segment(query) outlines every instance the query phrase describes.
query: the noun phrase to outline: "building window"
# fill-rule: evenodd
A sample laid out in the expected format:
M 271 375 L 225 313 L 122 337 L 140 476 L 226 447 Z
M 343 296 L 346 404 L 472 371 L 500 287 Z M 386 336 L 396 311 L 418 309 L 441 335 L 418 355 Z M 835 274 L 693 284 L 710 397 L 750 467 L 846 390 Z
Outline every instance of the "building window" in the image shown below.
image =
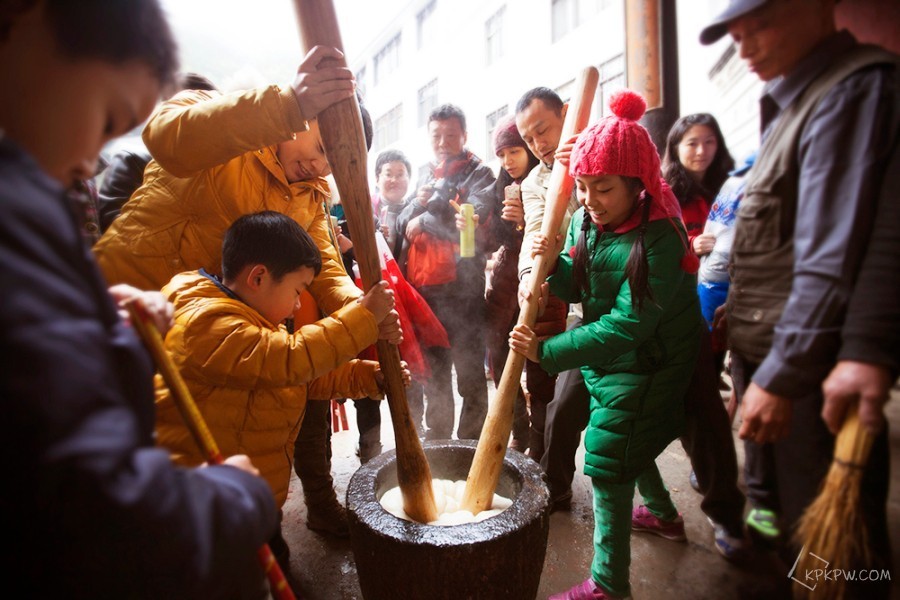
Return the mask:
M 397 105 L 375 121 L 373 146 L 373 150 L 379 151 L 399 140 L 402 124 L 402 104 Z
M 394 37 L 383 46 L 374 57 L 374 85 L 379 85 L 379 83 L 399 66 L 400 58 L 400 33 L 397 33 Z
M 570 101 L 575 85 L 575 79 L 572 79 L 567 82 L 559 86 L 554 90 L 563 102 L 566 103 Z
M 501 119 L 509 114 L 509 108 L 507 104 L 504 105 L 486 116 L 486 126 L 487 138 L 485 156 L 488 161 L 495 156 L 493 144 L 493 132 L 497 124 Z
M 597 14 L 610 4 L 610 0 L 578 0 L 577 15 L 577 19 L 584 20 Z
M 485 22 L 485 40 L 486 64 L 491 65 L 503 56 L 503 28 L 505 16 L 505 4 Z
M 435 22 L 434 13 L 436 0 L 431 0 L 417 15 L 417 48 L 422 49 L 426 44 L 428 40 L 434 37 L 436 23 Z
M 552 0 L 551 10 L 552 43 L 558 41 L 571 31 L 578 27 L 583 22 L 598 14 L 602 11 L 612 6 L 612 0 Z
M 431 111 L 438 105 L 438 96 L 437 79 L 434 79 L 418 90 L 418 126 L 422 126 L 426 124 Z
M 623 54 L 619 54 L 611 59 L 599 65 L 599 82 L 597 100 L 599 104 L 597 112 L 602 116 L 606 116 L 611 113 L 608 105 L 610 96 L 616 91 L 625 87 L 625 66 Z
M 577 23 L 577 0 L 552 0 L 551 9 L 552 42 L 556 42 L 566 35 L 570 31 L 576 27 Z

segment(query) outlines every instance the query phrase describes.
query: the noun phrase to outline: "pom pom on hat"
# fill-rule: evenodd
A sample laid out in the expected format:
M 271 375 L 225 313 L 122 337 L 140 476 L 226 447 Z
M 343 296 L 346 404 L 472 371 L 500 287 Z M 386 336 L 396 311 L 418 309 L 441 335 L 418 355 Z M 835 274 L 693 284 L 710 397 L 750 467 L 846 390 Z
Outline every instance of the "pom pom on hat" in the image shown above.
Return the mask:
M 573 148 L 570 159 L 570 173 L 575 177 L 582 175 L 614 175 L 639 178 L 647 191 L 653 197 L 659 199 L 662 193 L 660 183 L 661 176 L 659 154 L 648 132 L 638 121 L 646 112 L 646 101 L 639 93 L 624 88 L 613 94 L 610 100 L 611 115 L 601 119 L 580 134 Z
M 637 121 L 643 116 L 646 111 L 646 101 L 640 94 L 628 89 L 623 89 L 614 93 L 610 99 L 609 106 L 613 114 L 621 118 L 633 121 Z
M 502 119 L 495 127 L 493 134 L 493 142 L 495 155 L 499 154 L 500 151 L 506 148 L 517 146 L 525 148 L 527 151 L 527 146 L 517 129 L 514 116 L 511 115 Z

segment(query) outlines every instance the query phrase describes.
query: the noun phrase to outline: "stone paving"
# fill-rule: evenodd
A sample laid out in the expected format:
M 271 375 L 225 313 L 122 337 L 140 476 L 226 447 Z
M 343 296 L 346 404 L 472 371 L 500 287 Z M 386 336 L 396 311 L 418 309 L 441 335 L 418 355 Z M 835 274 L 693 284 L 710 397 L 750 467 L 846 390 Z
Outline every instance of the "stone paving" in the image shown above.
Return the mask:
M 714 548 L 712 530 L 699 507 L 700 497 L 689 485 L 690 463 L 677 440 L 656 461 L 686 524 L 688 543 L 672 542 L 652 535 L 634 534 L 632 538 L 631 580 L 633 597 L 640 599 L 674 598 L 697 599 L 756 598 L 771 600 L 786 596 L 787 571 L 790 567 L 765 554 L 757 555 L 745 564 L 737 567 L 725 561 Z M 305 528 L 306 511 L 299 484 L 295 477 L 284 513 L 284 535 L 292 549 L 291 576 L 300 583 L 305 600 L 362 600 L 349 541 L 318 535 Z M 571 511 L 551 514 L 549 539 L 538 596 L 542 600 L 552 594 L 566 589 L 588 577 L 592 552 L 593 521 L 590 480 L 579 471 L 584 462 L 582 449 L 577 456 L 578 468 Z M 352 401 L 345 404 L 350 430 L 337 432 L 333 437 L 333 468 L 338 496 L 343 503 L 347 484 L 360 463 L 354 452 L 357 440 Z M 888 507 L 894 555 L 891 577 L 900 577 L 900 471 L 894 466 Z M 900 390 L 896 386 L 887 410 L 892 427 L 891 446 L 893 465 L 900 463 Z M 386 402 L 382 407 L 383 422 L 382 438 L 385 449 L 393 448 L 393 433 Z M 736 438 L 741 417 L 736 417 L 734 428 L 739 464 L 743 461 L 742 443 Z M 900 583 L 893 584 L 894 597 L 900 598 Z

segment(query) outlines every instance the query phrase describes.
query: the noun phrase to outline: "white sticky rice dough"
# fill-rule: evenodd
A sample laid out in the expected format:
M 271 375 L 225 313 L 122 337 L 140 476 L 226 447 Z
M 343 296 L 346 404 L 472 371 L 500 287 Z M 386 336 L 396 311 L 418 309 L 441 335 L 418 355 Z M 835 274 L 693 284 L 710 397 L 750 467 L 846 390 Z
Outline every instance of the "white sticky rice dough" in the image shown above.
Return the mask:
M 498 514 L 513 504 L 510 499 L 494 494 L 491 508 L 474 515 L 470 511 L 459 509 L 465 490 L 466 480 L 453 481 L 442 479 L 433 479 L 432 483 L 438 515 L 438 519 L 427 524 L 438 526 L 448 526 L 479 522 Z M 399 518 L 414 522 L 403 510 L 403 501 L 400 487 L 394 487 L 385 492 L 380 501 L 384 509 Z

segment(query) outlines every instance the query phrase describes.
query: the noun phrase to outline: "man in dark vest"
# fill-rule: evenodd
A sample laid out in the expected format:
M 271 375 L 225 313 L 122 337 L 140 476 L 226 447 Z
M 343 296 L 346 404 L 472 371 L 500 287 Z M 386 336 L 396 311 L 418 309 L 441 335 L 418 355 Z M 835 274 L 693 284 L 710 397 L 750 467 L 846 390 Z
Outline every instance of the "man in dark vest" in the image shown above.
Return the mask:
M 748 498 L 755 509 L 771 511 L 774 531 L 788 532 L 818 492 L 832 458 L 834 438 L 831 431 L 842 418 L 849 393 L 830 408 L 828 426 L 823 418 L 822 384 L 840 358 L 867 364 L 884 375 L 882 402 L 897 373 L 897 305 L 879 306 L 878 297 L 896 297 L 896 260 L 891 274 L 879 265 L 881 251 L 896 254 L 896 243 L 881 235 L 877 247 L 870 247 L 872 232 L 886 226 L 878 219 L 893 218 L 889 226 L 896 237 L 898 224 L 896 216 L 896 190 L 889 182 L 900 169 L 900 73 L 898 57 L 878 48 L 858 44 L 849 32 L 836 30 L 833 0 L 731 0 L 726 10 L 701 32 L 700 41 L 709 45 L 729 33 L 750 70 L 767 83 L 760 103 L 762 145 L 738 212 L 732 256 L 732 282 L 725 310 L 736 390 L 743 405 L 741 436 L 746 442 Z M 889 473 L 886 430 L 880 431 L 864 474 L 862 498 L 872 555 L 880 568 L 891 565 L 885 510 Z M 872 331 L 870 319 L 848 355 L 845 328 L 852 323 L 859 334 L 859 311 L 870 310 L 871 303 L 878 305 L 886 331 Z M 887 597 L 889 582 L 866 582 L 858 592 L 868 597 Z M 864 410 L 880 412 L 882 407 L 868 395 Z M 882 271 L 880 281 L 870 270 Z

